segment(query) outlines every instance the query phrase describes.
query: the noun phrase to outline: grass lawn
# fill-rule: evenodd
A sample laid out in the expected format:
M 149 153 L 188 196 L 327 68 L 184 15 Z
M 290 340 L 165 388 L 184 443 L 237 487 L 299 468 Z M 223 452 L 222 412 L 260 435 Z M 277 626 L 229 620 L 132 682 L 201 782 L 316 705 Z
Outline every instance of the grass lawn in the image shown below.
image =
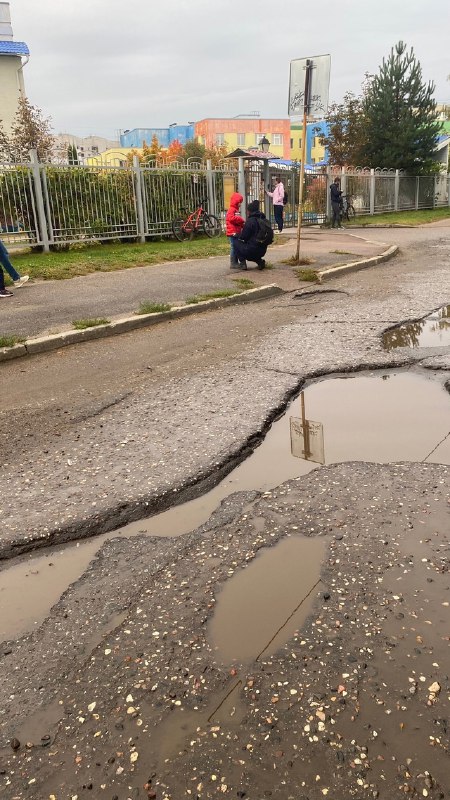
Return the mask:
M 171 240 L 156 241 L 143 244 L 108 244 L 59 252 L 42 253 L 10 254 L 12 262 L 20 274 L 29 274 L 32 278 L 48 280 L 65 279 L 89 274 L 98 271 L 111 271 L 150 265 L 163 262 L 195 258 L 207 258 L 211 256 L 228 254 L 230 249 L 228 239 L 224 236 L 212 239 L 199 238 L 183 243 Z
M 416 211 L 404 211 L 381 214 L 356 216 L 355 220 L 350 222 L 344 220 L 344 224 L 347 228 L 353 225 L 359 226 L 382 225 L 409 225 L 413 226 L 438 221 L 444 219 L 450 219 L 450 207 L 446 207 L 435 209 L 427 209 Z

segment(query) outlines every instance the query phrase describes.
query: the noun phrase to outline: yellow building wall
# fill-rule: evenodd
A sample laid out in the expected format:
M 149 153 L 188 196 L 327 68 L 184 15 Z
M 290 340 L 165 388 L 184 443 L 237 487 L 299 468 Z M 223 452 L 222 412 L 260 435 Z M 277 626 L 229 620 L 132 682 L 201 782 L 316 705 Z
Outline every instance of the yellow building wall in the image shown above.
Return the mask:
M 126 164 L 128 154 L 142 154 L 142 148 L 112 148 L 101 153 L 97 156 L 88 157 L 85 161 L 86 164 L 94 166 L 96 165 L 117 166 L 121 166 Z
M 301 161 L 302 143 L 302 126 L 291 126 L 290 133 L 291 146 L 290 149 L 290 159 L 300 162 Z
M 310 163 L 314 164 L 323 161 L 325 158 L 325 148 L 320 142 L 321 136 L 315 136 L 313 142 L 311 149 L 311 154 Z

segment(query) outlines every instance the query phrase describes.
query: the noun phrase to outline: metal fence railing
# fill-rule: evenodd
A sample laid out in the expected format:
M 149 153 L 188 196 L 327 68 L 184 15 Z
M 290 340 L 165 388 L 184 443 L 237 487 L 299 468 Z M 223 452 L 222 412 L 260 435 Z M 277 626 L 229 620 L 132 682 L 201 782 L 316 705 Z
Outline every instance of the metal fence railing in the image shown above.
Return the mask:
M 244 196 L 244 208 L 250 200 L 259 199 L 268 216 L 273 218 L 273 209 L 265 194 L 265 182 L 270 186 L 276 173 L 281 175 L 288 197 L 285 212 L 286 225 L 297 225 L 300 169 L 298 164 L 269 164 L 257 159 L 245 162 L 224 161 L 214 168 L 209 162 L 140 164 L 136 156 L 132 163 L 83 165 L 40 164 L 32 151 L 28 163 L 0 164 L 0 234 L 7 243 L 43 246 L 47 251 L 51 246 L 84 241 L 104 241 L 134 239 L 142 241 L 149 237 L 170 235 L 172 220 L 184 209 L 192 209 L 205 202 L 210 213 L 215 214 L 223 221 L 232 193 L 238 189 Z M 395 170 L 328 168 L 306 169 L 303 190 L 303 218 L 305 224 L 323 224 L 330 216 L 330 185 L 336 176 L 340 176 L 342 192 L 351 195 L 356 214 L 373 214 L 402 210 L 444 207 L 450 204 L 450 175 L 412 177 Z

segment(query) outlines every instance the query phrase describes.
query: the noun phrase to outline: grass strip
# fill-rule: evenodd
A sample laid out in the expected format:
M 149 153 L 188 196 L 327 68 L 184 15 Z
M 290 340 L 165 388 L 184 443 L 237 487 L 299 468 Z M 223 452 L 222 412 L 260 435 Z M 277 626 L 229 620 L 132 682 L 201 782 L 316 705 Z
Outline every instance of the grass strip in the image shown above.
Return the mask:
M 240 293 L 242 291 L 237 288 L 235 289 L 225 289 L 203 294 L 196 295 L 186 298 L 185 302 L 188 305 L 195 304 L 212 299 L 223 298 L 229 297 Z
M 351 227 L 352 225 L 361 226 L 392 225 L 409 225 L 413 226 L 418 225 L 425 224 L 446 219 L 450 219 L 450 208 L 444 207 L 436 209 L 426 209 L 415 211 L 408 211 L 394 212 L 372 215 L 358 215 L 348 223 L 345 219 L 345 227 Z
M 318 281 L 318 277 L 317 272 L 313 269 L 302 268 L 294 270 L 297 277 L 300 281 L 314 282 Z
M 225 236 L 212 239 L 205 237 L 196 239 L 191 242 L 180 242 L 169 240 L 147 242 L 143 244 L 137 243 L 120 243 L 97 245 L 85 247 L 81 250 L 73 249 L 59 252 L 11 254 L 11 258 L 17 270 L 22 274 L 29 274 L 33 279 L 58 280 L 87 275 L 96 272 L 106 272 L 153 265 L 169 261 L 180 261 L 188 259 L 200 259 L 229 254 L 229 243 Z
M 81 319 L 72 321 L 73 327 L 77 330 L 83 330 L 85 329 L 103 325 L 110 324 L 110 320 L 103 318 L 93 318 L 91 319 Z
M 0 337 L 0 348 L 5 348 L 12 347 L 18 344 L 24 343 L 27 340 L 23 337 L 12 335 L 5 335 Z
M 138 310 L 134 313 L 138 315 L 142 315 L 149 314 L 165 312 L 170 311 L 172 307 L 170 304 L 150 302 L 143 301 L 140 305 Z

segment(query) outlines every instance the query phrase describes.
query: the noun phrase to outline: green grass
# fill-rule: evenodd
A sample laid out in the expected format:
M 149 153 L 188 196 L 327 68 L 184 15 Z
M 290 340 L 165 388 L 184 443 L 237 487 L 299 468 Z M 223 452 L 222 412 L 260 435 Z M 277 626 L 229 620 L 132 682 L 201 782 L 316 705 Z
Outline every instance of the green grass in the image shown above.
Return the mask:
M 139 309 L 134 314 L 140 315 L 158 313 L 170 311 L 172 307 L 170 304 L 149 302 L 141 302 Z
M 364 226 L 373 225 L 411 225 L 411 226 L 429 223 L 445 219 L 450 219 L 450 208 L 429 209 L 414 211 L 404 211 L 373 215 L 365 215 L 357 216 L 353 221 L 349 222 L 345 221 L 345 226 L 360 225 Z
M 232 296 L 240 293 L 240 289 L 236 288 L 237 289 L 225 289 L 203 294 L 196 295 L 186 298 L 186 305 L 196 304 L 200 302 L 210 300 L 208 299 L 224 298 Z
M 300 281 L 315 282 L 318 280 L 317 272 L 313 269 L 294 269 L 296 275 Z
M 240 290 L 245 290 L 254 288 L 256 285 L 253 281 L 247 278 L 232 278 L 233 281 Z
M 314 259 L 307 257 L 301 257 L 298 259 L 294 255 L 281 262 L 290 266 L 306 266 L 314 263 Z
M 98 326 L 109 324 L 110 320 L 103 318 L 94 318 L 90 319 L 81 319 L 72 321 L 73 327 L 77 330 L 82 330 Z
M 105 272 L 152 265 L 167 261 L 175 261 L 187 259 L 200 259 L 229 253 L 229 243 L 225 235 L 212 239 L 195 239 L 191 242 L 179 242 L 171 240 L 153 241 L 143 244 L 138 243 L 124 244 L 118 243 L 92 246 L 78 250 L 70 250 L 59 252 L 41 253 L 11 254 L 14 265 L 21 274 L 29 274 L 33 279 L 55 280 L 87 275 L 96 272 Z
M 13 347 L 14 345 L 22 343 L 26 341 L 26 339 L 22 337 L 11 335 L 10 336 L 6 335 L 7 336 L 0 336 L 0 348 L 4 348 Z
M 356 254 L 349 251 L 336 249 L 338 250 L 329 251 L 332 254 L 349 255 L 354 257 L 357 258 L 361 258 L 360 254 Z

